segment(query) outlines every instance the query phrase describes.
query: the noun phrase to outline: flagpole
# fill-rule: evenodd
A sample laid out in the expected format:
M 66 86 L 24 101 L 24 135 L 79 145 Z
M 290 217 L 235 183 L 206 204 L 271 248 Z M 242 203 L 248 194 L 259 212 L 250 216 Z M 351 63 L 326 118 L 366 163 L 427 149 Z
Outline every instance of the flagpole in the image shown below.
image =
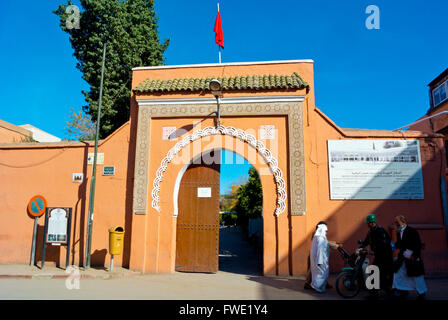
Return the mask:
M 221 64 L 221 47 L 222 46 L 218 45 L 219 51 L 219 64 Z M 217 6 L 218 12 L 218 14 L 220 10 L 219 7 L 219 2 L 217 2 Z

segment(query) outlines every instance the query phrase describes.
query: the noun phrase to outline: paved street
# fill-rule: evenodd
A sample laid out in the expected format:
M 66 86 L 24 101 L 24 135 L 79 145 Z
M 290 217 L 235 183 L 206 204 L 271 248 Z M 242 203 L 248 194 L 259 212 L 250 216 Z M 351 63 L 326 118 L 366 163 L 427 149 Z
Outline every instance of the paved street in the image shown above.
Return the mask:
M 64 270 L 53 267 L 46 267 L 43 271 L 35 267 L 4 265 L 0 266 L 0 299 L 86 299 L 90 300 L 103 299 L 153 299 L 186 300 L 287 300 L 343 300 L 337 294 L 334 288 L 323 294 L 319 294 L 303 289 L 304 277 L 266 277 L 260 276 L 260 257 L 255 250 L 246 244 L 238 232 L 229 229 L 221 231 L 220 271 L 216 274 L 189 273 L 159 274 L 142 275 L 125 269 L 117 268 L 113 274 L 103 269 L 90 269 L 86 271 L 80 271 L 82 276 L 79 280 L 79 289 L 67 289 L 66 282 L 71 288 L 76 284 L 68 278 Z M 448 299 L 448 277 L 435 279 L 427 279 L 428 290 L 428 300 L 437 299 Z M 362 300 L 367 297 L 367 292 L 361 292 L 357 299 Z M 334 285 L 335 275 L 331 275 L 330 283 Z M 415 292 L 408 299 L 415 300 Z M 22 275 L 20 279 L 12 276 Z
M 140 299 L 205 300 L 214 299 L 237 300 L 259 299 L 268 300 L 290 300 L 341 299 L 333 288 L 325 294 L 316 294 L 303 289 L 303 279 L 281 277 L 277 278 L 241 275 L 224 272 L 219 272 L 215 274 L 194 274 L 180 273 L 160 275 L 149 275 L 107 279 L 81 279 L 79 289 L 67 290 L 66 279 L 0 279 L 0 299 L 86 299 L 90 300 L 101 299 Z M 448 299 L 448 279 L 427 279 L 428 290 L 428 300 L 437 299 Z M 366 293 L 362 292 L 357 299 L 365 299 Z M 415 299 L 415 293 L 408 298 Z

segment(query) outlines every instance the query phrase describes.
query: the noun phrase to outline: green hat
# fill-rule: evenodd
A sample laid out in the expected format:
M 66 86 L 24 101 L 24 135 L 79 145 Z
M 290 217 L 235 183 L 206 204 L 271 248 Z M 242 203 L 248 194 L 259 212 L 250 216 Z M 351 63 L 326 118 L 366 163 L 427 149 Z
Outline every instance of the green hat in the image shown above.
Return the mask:
M 372 222 L 377 222 L 377 218 L 376 218 L 375 214 L 369 214 L 366 218 L 366 224 L 368 224 Z

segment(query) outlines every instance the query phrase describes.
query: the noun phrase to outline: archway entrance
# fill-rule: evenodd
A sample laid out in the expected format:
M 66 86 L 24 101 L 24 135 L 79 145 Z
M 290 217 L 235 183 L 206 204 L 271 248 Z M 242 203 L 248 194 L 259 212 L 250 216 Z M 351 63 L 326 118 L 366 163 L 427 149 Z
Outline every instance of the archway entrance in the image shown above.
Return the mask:
M 258 173 L 247 160 L 233 152 L 222 149 L 215 149 L 204 153 L 192 160 L 181 177 L 178 196 L 178 212 L 176 228 L 176 253 L 175 270 L 183 272 L 204 272 L 215 273 L 219 271 L 244 274 L 262 274 L 263 268 L 263 247 L 262 198 L 261 181 Z
M 287 157 L 278 158 L 287 148 L 287 141 L 280 139 L 287 134 L 287 122 L 285 117 L 272 116 L 260 118 L 248 117 L 246 122 L 242 122 L 241 118 L 222 117 L 223 121 L 229 122 L 230 126 L 211 126 L 214 119 L 202 119 L 201 126 L 191 127 L 189 123 L 198 123 L 193 119 L 171 119 L 180 128 L 176 132 L 177 138 L 173 141 L 157 140 L 157 134 L 166 131 L 168 119 L 160 118 L 151 120 L 151 136 L 156 143 L 152 143 L 151 163 L 156 163 L 148 167 L 151 183 L 143 181 L 137 185 L 151 187 L 147 200 L 151 201 L 148 205 L 149 210 L 146 219 L 135 216 L 142 224 L 132 224 L 141 231 L 146 230 L 145 237 L 148 250 L 142 250 L 143 257 L 153 254 L 152 258 L 143 260 L 148 271 L 163 272 L 175 272 L 180 263 L 176 263 L 177 247 L 177 227 L 179 212 L 179 191 L 182 179 L 190 164 L 205 152 L 216 149 L 233 151 L 247 159 L 259 173 L 264 195 L 262 200 L 263 214 L 263 275 L 288 274 L 290 251 L 288 232 L 279 232 L 279 228 L 288 228 L 288 222 L 287 176 L 283 173 L 288 172 Z M 275 129 L 275 136 L 279 139 L 267 139 L 251 128 L 260 128 L 270 122 Z M 136 197 L 134 203 L 140 203 L 146 199 Z M 144 193 L 143 186 L 136 194 Z M 235 122 L 243 128 L 230 125 Z M 138 173 L 143 173 L 143 167 Z

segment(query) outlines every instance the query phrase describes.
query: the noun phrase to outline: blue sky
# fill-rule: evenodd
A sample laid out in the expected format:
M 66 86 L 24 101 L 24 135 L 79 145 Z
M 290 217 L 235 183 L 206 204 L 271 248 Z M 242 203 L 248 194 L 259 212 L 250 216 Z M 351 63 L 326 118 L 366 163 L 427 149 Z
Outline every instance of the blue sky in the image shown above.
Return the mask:
M 244 183 L 249 178 L 248 173 L 249 170 L 252 166 L 247 160 L 239 155 L 227 150 L 223 150 L 221 153 L 220 181 L 220 193 L 223 194 L 230 193 L 232 185 Z
M 428 83 L 448 67 L 448 49 L 446 15 L 448 11 L 448 0 L 393 0 L 311 1 L 289 0 L 278 1 L 252 0 L 221 0 L 220 4 L 225 44 L 222 57 L 222 62 L 233 62 L 306 59 L 314 59 L 316 105 L 338 125 L 347 128 L 394 129 L 413 122 L 428 110 Z M 17 125 L 29 123 L 62 138 L 71 106 L 78 110 L 84 102 L 81 90 L 89 89 L 75 66 L 76 62 L 67 35 L 60 30 L 57 17 L 52 12 L 62 0 L 22 1 L 5 0 L 0 2 L 0 63 L 2 74 L 0 85 L 2 94 L 0 119 Z M 213 63 L 218 61 L 217 48 L 214 42 L 213 26 L 216 16 L 216 0 L 183 1 L 179 0 L 158 0 L 155 5 L 159 20 L 160 37 L 172 39 L 165 55 L 167 65 Z M 369 30 L 365 27 L 366 7 L 372 4 L 380 8 L 380 30 Z

